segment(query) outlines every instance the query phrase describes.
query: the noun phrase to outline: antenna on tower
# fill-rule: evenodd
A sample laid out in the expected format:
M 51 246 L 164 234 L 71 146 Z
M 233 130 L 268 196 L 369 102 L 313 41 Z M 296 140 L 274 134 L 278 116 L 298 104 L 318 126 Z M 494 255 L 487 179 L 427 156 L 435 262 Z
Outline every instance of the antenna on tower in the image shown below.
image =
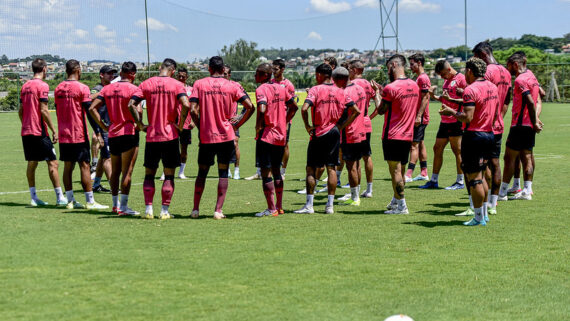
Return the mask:
M 385 61 L 386 57 L 386 39 L 395 39 L 395 50 L 397 53 L 399 49 L 403 50 L 400 41 L 399 43 L 398 28 L 398 0 L 394 0 L 390 1 L 379 0 L 380 19 L 381 25 L 380 34 L 374 47 L 373 52 L 375 52 L 381 39 L 382 43 L 382 57 Z

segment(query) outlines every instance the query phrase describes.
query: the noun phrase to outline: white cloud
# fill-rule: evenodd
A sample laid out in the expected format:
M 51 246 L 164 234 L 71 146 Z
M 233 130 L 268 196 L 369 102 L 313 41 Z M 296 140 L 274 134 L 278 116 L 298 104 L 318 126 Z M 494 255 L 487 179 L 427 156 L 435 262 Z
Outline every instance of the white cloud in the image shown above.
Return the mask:
M 93 30 L 96 37 L 99 38 L 104 39 L 115 38 L 116 34 L 116 32 L 107 28 L 106 26 L 102 25 L 96 25 Z
M 351 10 L 351 5 L 347 2 L 343 1 L 339 2 L 335 2 L 328 0 L 310 0 L 311 7 L 317 12 L 328 13 L 335 13 L 347 11 Z
M 76 29 L 73 33 L 75 36 L 81 39 L 84 39 L 89 33 L 88 31 L 81 29 Z
M 442 29 L 447 31 L 458 30 L 463 30 L 465 27 L 466 26 L 462 23 L 456 23 L 458 24 L 450 25 L 444 25 L 441 27 Z M 470 28 L 469 25 L 467 26 L 468 30 Z
M 156 19 L 148 17 L 148 26 L 149 30 L 156 31 L 161 31 L 170 30 L 176 32 L 178 32 L 178 28 L 172 25 L 164 23 Z M 146 26 L 145 19 L 140 19 L 135 22 L 135 25 L 138 27 L 145 28 Z
M 311 40 L 315 40 L 320 41 L 322 40 L 322 36 L 318 33 L 314 31 L 312 31 L 308 34 L 307 39 Z
M 417 12 L 439 12 L 441 8 L 442 7 L 438 4 L 433 3 L 425 2 L 422 0 L 401 0 L 399 3 L 399 9 L 404 10 L 402 11 Z
M 379 6 L 379 2 L 376 0 L 357 0 L 354 5 L 356 7 L 361 7 L 378 8 Z

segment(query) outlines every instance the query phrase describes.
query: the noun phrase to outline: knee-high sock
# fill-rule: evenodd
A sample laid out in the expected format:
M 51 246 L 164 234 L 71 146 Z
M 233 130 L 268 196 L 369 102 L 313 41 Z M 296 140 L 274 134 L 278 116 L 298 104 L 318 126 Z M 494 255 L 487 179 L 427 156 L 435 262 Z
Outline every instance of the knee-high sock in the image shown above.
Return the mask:
M 264 178 L 262 182 L 263 190 L 267 203 L 268 207 L 266 207 L 270 210 L 275 210 L 275 204 L 274 200 L 275 188 L 272 178 Z
M 223 203 L 224 203 L 228 187 L 228 178 L 226 177 L 224 178 L 220 177 L 219 179 L 218 188 L 218 192 L 215 212 L 220 212 L 222 211 Z
M 283 207 L 282 203 L 283 195 L 284 184 L 282 179 L 275 179 L 274 184 L 275 188 L 276 202 L 276 208 L 278 209 L 282 209 Z
M 174 176 L 172 175 L 168 175 L 170 176 L 165 176 L 165 180 L 163 181 L 162 190 L 162 205 L 164 205 L 169 206 L 174 192 L 175 185 L 174 180 Z
M 145 205 L 152 205 L 155 192 L 155 186 L 154 177 L 151 175 L 146 175 L 145 178 L 143 185 L 143 189 L 144 195 Z
M 201 198 L 202 195 L 204 190 L 206 181 L 206 177 L 197 177 L 196 180 L 195 184 L 194 197 L 194 206 L 193 210 L 199 210 L 199 206 Z

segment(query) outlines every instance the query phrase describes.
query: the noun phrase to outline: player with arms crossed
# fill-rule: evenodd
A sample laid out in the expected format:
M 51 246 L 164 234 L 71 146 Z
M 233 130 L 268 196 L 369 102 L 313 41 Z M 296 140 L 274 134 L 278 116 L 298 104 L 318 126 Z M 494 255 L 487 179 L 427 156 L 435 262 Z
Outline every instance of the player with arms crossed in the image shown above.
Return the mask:
M 39 161 L 47 161 L 49 176 L 52 182 L 56 196 L 56 206 L 67 206 L 67 201 L 63 194 L 58 175 L 58 163 L 53 145 L 58 142 L 58 135 L 53 125 L 48 108 L 48 98 L 49 88 L 48 84 L 44 82 L 47 72 L 47 63 L 42 59 L 36 58 L 32 63 L 33 78 L 25 83 L 22 87 L 20 94 L 20 99 L 21 103 L 19 111 L 19 116 L 22 124 L 21 133 L 25 158 L 28 163 L 26 172 L 31 198 L 30 206 L 44 206 L 49 204 L 37 198 L 36 187 L 35 174 Z M 52 134 L 53 143 L 48 134 L 48 127 Z
M 235 135 L 234 144 L 235 148 L 233 152 L 230 160 L 230 164 L 234 163 L 234 172 L 233 177 L 228 166 L 228 177 L 236 180 L 240 180 L 240 168 L 239 170 L 241 155 L 239 145 L 240 133 L 239 129 L 235 129 Z M 231 72 L 232 74 L 231 66 L 227 64 L 224 64 L 224 76 L 231 84 L 235 86 L 246 95 L 247 95 L 244 89 L 239 82 L 231 80 Z M 233 118 L 238 116 L 238 102 L 236 101 L 232 103 Z M 261 179 L 260 169 L 257 168 L 256 174 L 250 177 L 246 178 L 246 180 Z M 240 118 L 244 114 L 246 110 L 242 108 Z
M 190 99 L 190 106 L 183 106 L 178 128 L 182 128 L 190 107 L 190 114 L 199 131 L 200 142 L 198 156 L 198 173 L 195 184 L 193 209 L 191 213 L 191 218 L 198 218 L 200 202 L 205 186 L 207 175 L 217 156 L 219 178 L 217 200 L 213 219 L 225 219 L 222 209 L 228 187 L 228 171 L 230 160 L 235 149 L 234 141 L 235 137 L 235 130 L 239 129 L 251 116 L 254 110 L 252 103 L 247 94 L 224 77 L 224 63 L 222 57 L 216 56 L 209 59 L 209 70 L 210 76 L 196 81 Z M 245 114 L 236 117 L 233 106 L 233 102 L 240 102 L 246 110 Z
M 192 121 L 191 117 L 187 117 L 186 121 L 182 130 L 180 133 L 180 150 L 181 162 L 178 175 L 178 178 L 183 179 L 187 179 L 184 173 L 188 157 L 188 147 L 191 143 L 192 136 L 191 131 L 195 126 Z M 188 72 L 186 68 L 180 67 L 178 70 L 176 78 L 183 84 L 186 90 L 188 97 L 192 94 L 192 87 L 186 84 L 188 77 Z M 179 112 L 181 112 L 182 108 L 182 104 L 178 104 Z

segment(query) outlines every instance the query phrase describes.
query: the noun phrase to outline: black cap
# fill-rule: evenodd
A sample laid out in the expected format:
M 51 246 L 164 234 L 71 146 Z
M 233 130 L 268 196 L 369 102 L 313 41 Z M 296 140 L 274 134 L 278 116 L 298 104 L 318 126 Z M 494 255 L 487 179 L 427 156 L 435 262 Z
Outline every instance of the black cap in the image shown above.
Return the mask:
M 104 65 L 106 66 L 101 67 L 100 72 L 100 74 L 113 73 L 117 73 L 118 71 L 117 69 L 109 65 Z

